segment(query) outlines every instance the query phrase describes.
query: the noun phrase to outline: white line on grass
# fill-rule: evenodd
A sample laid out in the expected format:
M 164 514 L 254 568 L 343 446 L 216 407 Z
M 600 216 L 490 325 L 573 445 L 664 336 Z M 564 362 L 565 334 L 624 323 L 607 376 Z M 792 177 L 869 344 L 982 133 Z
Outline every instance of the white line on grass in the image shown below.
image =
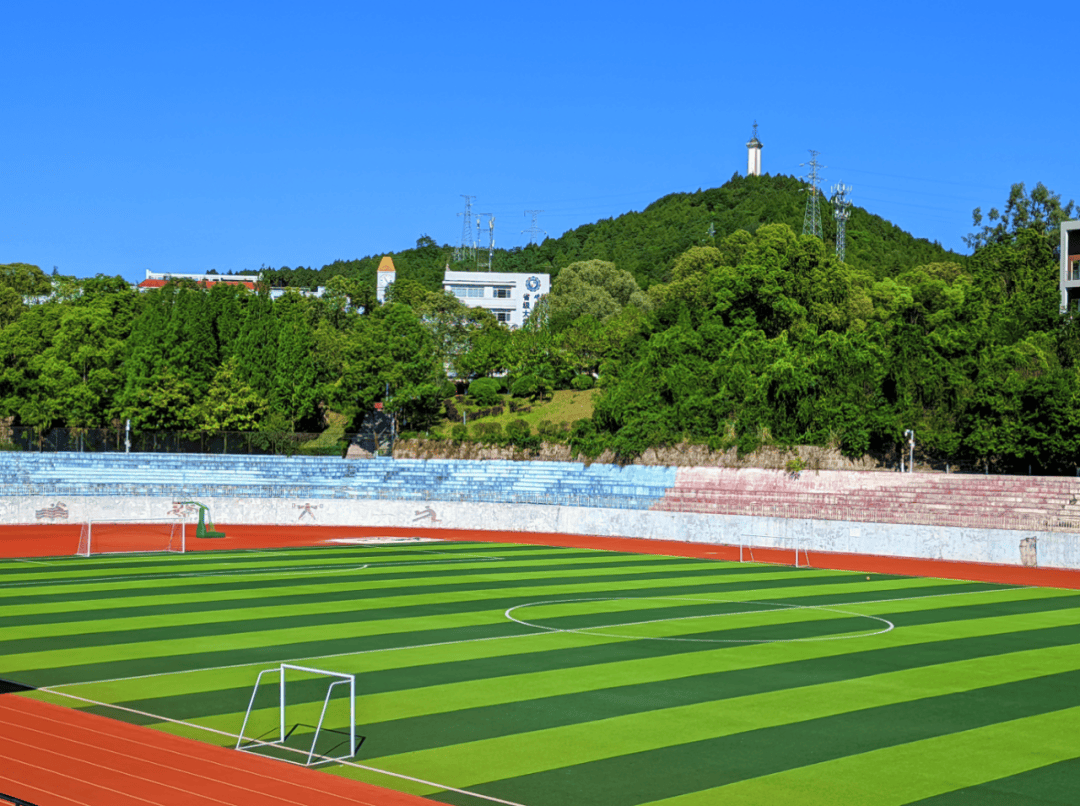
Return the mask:
M 39 690 L 60 692 L 56 689 L 77 686 L 94 685 L 160 677 L 218 671 L 243 668 L 255 668 L 269 664 L 292 663 L 363 655 L 402 650 L 434 648 L 462 644 L 518 638 L 536 637 L 539 633 L 531 632 L 518 634 L 446 641 L 423 644 L 344 652 L 326 655 L 296 657 L 284 659 L 241 663 L 168 672 L 153 673 L 124 677 L 67 683 L 62 683 L 47 687 L 39 687 Z
M 511 607 L 504 612 L 505 617 L 516 623 L 554 633 L 569 633 L 608 638 L 620 638 L 634 640 L 652 640 L 677 642 L 730 644 L 805 643 L 870 637 L 886 633 L 896 628 L 892 621 L 876 616 L 854 613 L 823 605 L 792 605 L 750 600 L 703 599 L 678 597 L 598 597 L 527 603 Z M 713 639 L 666 636 L 628 635 L 599 632 L 603 630 L 651 624 L 742 615 L 749 615 L 792 610 L 813 610 L 869 619 L 884 623 L 886 627 L 873 632 L 861 632 L 802 638 L 776 639 Z M 555 628 L 518 619 L 510 614 L 516 609 L 553 604 L 561 604 L 594 601 L 685 601 L 727 604 L 758 604 L 772 606 L 773 610 L 755 610 L 666 618 L 571 629 Z
M 562 631 L 544 627 L 542 632 L 533 632 L 520 634 L 458 640 L 345 652 L 326 655 L 296 657 L 283 659 L 241 663 L 191 669 L 69 683 L 62 683 L 39 689 L 59 693 L 58 689 L 71 687 L 103 684 L 177 675 L 193 674 L 243 668 L 255 668 L 272 664 L 319 660 L 416 649 L 424 649 L 455 645 L 531 637 Z M 960 591 L 927 595 L 843 603 L 846 606 L 920 600 L 983 593 L 992 593 L 1016 590 L 1016 587 L 975 591 Z M 698 600 L 706 602 L 713 600 Z
M 470 558 L 428 560 L 377 562 L 358 565 L 319 566 L 297 571 L 282 570 L 294 566 L 285 566 L 232 571 L 216 571 L 173 573 L 121 574 L 91 578 L 70 578 L 19 582 L 0 584 L 0 589 L 73 585 L 80 585 L 99 582 L 154 581 L 174 579 L 237 577 L 272 575 L 276 578 L 290 576 L 321 576 L 370 569 L 416 566 L 437 566 L 475 562 L 498 561 L 507 559 L 500 557 L 486 557 L 474 559 Z
M 522 804 L 419 778 L 345 760 L 335 759 L 316 753 L 315 756 L 321 759 L 415 783 L 461 794 L 508 806 L 525 806 Z M 39 690 L 76 700 L 95 706 L 110 708 L 153 719 L 159 722 L 165 722 L 212 733 L 237 740 L 241 738 L 238 734 L 207 727 L 190 722 L 171 718 L 136 709 L 95 700 L 47 688 L 43 688 Z M 307 751 L 282 745 L 275 745 L 282 749 L 307 756 Z

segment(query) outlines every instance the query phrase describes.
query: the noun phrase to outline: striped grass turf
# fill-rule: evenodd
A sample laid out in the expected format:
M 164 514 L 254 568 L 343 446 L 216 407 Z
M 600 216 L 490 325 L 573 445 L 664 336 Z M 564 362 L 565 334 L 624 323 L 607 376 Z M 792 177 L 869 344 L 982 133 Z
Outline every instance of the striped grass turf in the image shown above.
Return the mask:
M 353 765 L 332 765 L 326 771 L 433 797 L 448 803 L 589 804 L 942 803 L 1079 803 L 1080 600 L 1074 592 L 923 579 L 530 546 L 450 543 L 182 555 L 49 559 L 38 565 L 0 562 L 0 676 L 47 688 L 31 695 L 222 744 L 234 743 L 258 670 L 286 661 L 357 674 L 361 747 Z M 290 722 L 314 724 L 327 689 L 325 679 L 299 676 L 289 684 Z M 276 722 L 276 687 L 269 686 L 254 705 L 251 732 L 267 732 Z M 344 729 L 342 703 L 334 702 L 328 726 Z M 310 728 L 300 727 L 289 741 L 311 742 Z

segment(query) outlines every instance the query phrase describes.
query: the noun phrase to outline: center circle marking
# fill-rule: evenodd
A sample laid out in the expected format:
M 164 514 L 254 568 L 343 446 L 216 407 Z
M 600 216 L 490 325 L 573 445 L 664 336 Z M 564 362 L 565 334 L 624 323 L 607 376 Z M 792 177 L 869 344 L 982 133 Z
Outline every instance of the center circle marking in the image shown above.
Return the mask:
M 852 612 L 826 605 L 793 605 L 780 602 L 769 602 L 753 600 L 703 599 L 684 597 L 589 597 L 524 603 L 508 608 L 504 614 L 507 619 L 523 625 L 548 632 L 577 634 L 600 637 L 697 643 L 739 644 L 795 643 L 864 638 L 887 633 L 896 626 L 890 621 L 881 617 Z M 757 639 L 689 638 L 673 636 L 653 636 L 612 633 L 605 631 L 641 624 L 670 622 L 703 618 L 713 618 L 771 611 L 746 611 L 739 613 L 723 613 L 701 616 L 688 616 L 594 627 L 574 628 L 558 628 L 516 617 L 513 612 L 532 607 L 583 602 L 608 602 L 613 601 L 674 601 L 700 603 L 762 605 L 770 607 L 775 611 L 812 610 L 877 621 L 884 626 L 871 632 L 783 639 Z

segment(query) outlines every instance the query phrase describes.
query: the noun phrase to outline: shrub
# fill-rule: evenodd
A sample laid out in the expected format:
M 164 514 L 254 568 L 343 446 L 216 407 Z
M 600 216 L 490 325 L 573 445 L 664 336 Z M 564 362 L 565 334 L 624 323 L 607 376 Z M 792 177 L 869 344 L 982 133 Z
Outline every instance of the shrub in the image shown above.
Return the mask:
M 558 437 L 561 431 L 560 427 L 551 421 L 546 419 L 539 422 L 537 426 L 537 432 L 541 437 L 548 438 Z
M 452 426 L 450 433 L 452 440 L 458 443 L 464 441 L 467 437 L 467 429 L 465 425 L 461 423 L 457 423 Z
M 505 433 L 508 439 L 512 442 L 523 437 L 528 437 L 531 433 L 531 429 L 529 425 L 525 420 L 517 419 L 506 424 L 505 429 Z
M 473 428 L 473 433 L 476 438 L 481 441 L 496 443 L 501 443 L 503 440 L 503 430 L 501 424 L 492 422 L 494 423 L 478 423 Z
M 469 384 L 468 391 L 469 395 L 477 405 L 484 406 L 493 406 L 501 402 L 499 391 L 499 382 L 492 378 L 480 378 L 473 381 Z
M 530 426 L 525 420 L 517 419 L 507 424 L 505 428 L 505 433 L 509 442 L 519 448 L 532 450 L 539 449 L 542 441 L 540 437 L 532 435 Z
M 538 378 L 532 374 L 527 374 L 514 381 L 510 388 L 510 392 L 513 397 L 520 398 L 531 398 L 536 395 L 539 384 Z
M 595 384 L 595 380 L 591 375 L 585 374 L 581 374 L 574 377 L 571 383 L 571 387 L 576 390 L 585 390 L 592 389 Z

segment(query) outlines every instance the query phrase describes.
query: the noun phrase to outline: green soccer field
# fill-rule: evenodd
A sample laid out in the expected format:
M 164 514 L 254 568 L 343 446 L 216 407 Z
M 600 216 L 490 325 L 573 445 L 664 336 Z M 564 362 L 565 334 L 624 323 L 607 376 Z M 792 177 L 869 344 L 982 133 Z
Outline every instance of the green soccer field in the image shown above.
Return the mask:
M 534 806 L 762 804 L 1075 804 L 1080 802 L 1080 592 L 561 548 L 483 543 L 419 542 L 249 552 L 0 561 L 0 677 L 34 686 L 33 696 L 221 745 L 235 746 L 258 672 L 286 661 L 356 676 L 358 733 L 365 738 L 351 764 L 325 764 L 325 771 L 465 806 L 494 803 Z M 299 674 L 288 686 L 290 747 L 309 744 L 327 692 L 327 679 Z M 266 682 L 253 706 L 248 735 L 269 736 L 277 723 L 277 686 Z M 347 728 L 346 699 L 332 693 L 318 753 Z M 261 749 L 301 760 L 293 750 Z

